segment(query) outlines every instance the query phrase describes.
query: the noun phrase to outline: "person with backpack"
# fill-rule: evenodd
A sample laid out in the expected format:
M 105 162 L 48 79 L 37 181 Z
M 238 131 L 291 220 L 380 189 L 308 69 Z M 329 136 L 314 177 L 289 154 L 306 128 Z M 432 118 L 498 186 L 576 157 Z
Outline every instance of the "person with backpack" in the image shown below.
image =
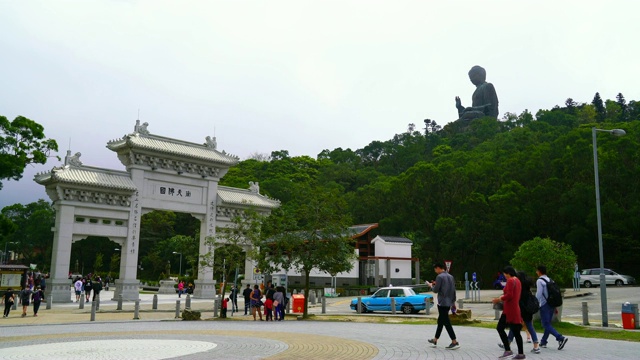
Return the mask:
M 520 281 L 516 276 L 515 268 L 507 265 L 503 270 L 507 282 L 503 290 L 503 295 L 492 300 L 493 304 L 503 303 L 503 311 L 496 328 L 502 342 L 505 351 L 498 359 L 505 359 L 509 358 L 518 359 L 525 359 L 522 336 L 520 332 L 522 328 L 523 320 L 521 314 L 520 303 L 521 291 L 522 287 Z M 510 332 L 514 334 L 518 350 L 517 355 L 513 356 L 507 334 L 504 331 L 509 326 Z
M 539 311 L 539 303 L 536 297 L 531 292 L 532 280 L 522 271 L 518 271 L 516 275 L 521 284 L 521 292 L 519 304 L 521 315 L 523 320 L 524 328 L 527 333 L 527 343 L 531 343 L 533 339 L 533 346 L 532 353 L 539 354 L 540 350 L 538 338 L 532 322 L 533 318 L 533 315 Z M 508 334 L 508 340 L 510 344 L 514 338 L 514 333 L 510 330 Z M 504 345 L 501 342 L 497 345 L 504 350 Z
M 536 283 L 537 288 L 536 297 L 538 299 L 540 306 L 540 315 L 542 327 L 544 328 L 544 333 L 540 341 L 539 347 L 546 348 L 549 335 L 553 335 L 559 343 L 558 350 L 562 350 L 565 346 L 568 340 L 568 339 L 556 331 L 551 324 L 552 318 L 556 308 L 557 307 L 562 305 L 562 299 L 559 287 L 556 283 L 547 276 L 546 266 L 541 265 L 537 267 L 538 279 Z

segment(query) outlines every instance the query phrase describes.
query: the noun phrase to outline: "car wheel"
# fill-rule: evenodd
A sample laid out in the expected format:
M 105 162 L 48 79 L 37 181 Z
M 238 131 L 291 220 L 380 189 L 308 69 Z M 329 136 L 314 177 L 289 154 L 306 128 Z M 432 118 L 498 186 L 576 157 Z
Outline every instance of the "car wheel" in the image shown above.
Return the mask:
M 402 313 L 405 314 L 410 314 L 414 311 L 414 307 L 410 304 L 403 304 L 401 308 Z
M 618 279 L 618 280 L 615 281 L 615 285 L 617 286 L 621 286 L 623 285 L 623 281 Z
M 366 305 L 363 303 L 360 305 L 362 306 L 361 313 L 366 313 L 370 310 L 368 310 Z M 356 313 L 357 311 L 357 303 L 356 305 Z
M 589 281 L 585 281 L 584 283 L 584 287 L 586 288 L 590 288 L 592 287 L 592 283 Z

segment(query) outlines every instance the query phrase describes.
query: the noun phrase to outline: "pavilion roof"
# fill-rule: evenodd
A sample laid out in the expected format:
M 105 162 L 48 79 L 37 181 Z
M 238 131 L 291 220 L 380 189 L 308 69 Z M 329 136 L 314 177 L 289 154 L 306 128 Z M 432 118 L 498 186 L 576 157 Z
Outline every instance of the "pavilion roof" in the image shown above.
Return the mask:
M 58 167 L 54 167 L 50 172 L 42 172 L 35 175 L 34 180 L 41 185 L 46 185 L 54 183 L 59 183 L 74 184 L 84 186 L 96 187 L 130 191 L 135 191 L 137 188 L 131 179 L 129 173 L 125 172 L 85 166 L 80 167 L 65 165 Z
M 223 186 L 218 186 L 217 196 L 225 204 L 242 205 L 246 206 L 251 205 L 262 208 L 267 208 L 272 209 L 280 206 L 280 202 L 258 193 L 247 189 L 242 189 Z
M 192 158 L 225 165 L 232 166 L 239 162 L 239 157 L 221 152 L 202 144 L 194 143 L 150 134 L 132 133 L 125 136 L 119 139 L 112 140 L 107 143 L 107 148 L 113 151 L 117 152 L 126 148 L 144 150 L 148 152 L 154 152 L 179 156 L 181 157 Z

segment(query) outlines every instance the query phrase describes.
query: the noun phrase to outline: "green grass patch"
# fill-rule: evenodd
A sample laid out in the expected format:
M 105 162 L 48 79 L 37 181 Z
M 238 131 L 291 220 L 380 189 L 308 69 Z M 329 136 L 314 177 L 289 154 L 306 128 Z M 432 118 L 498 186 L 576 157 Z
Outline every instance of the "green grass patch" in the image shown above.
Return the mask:
M 640 331 L 631 331 L 618 328 L 607 328 L 583 326 L 565 322 L 552 324 L 557 331 L 565 336 L 575 336 L 579 337 L 640 342 Z M 438 320 L 431 318 L 416 318 L 412 317 L 404 318 L 400 317 L 372 316 L 336 315 L 321 315 L 319 316 L 311 316 L 306 320 L 321 321 L 350 322 L 375 323 L 404 324 L 409 325 L 436 325 Z M 492 329 L 496 328 L 497 322 L 486 322 L 476 320 L 467 322 L 463 324 L 454 324 L 454 326 L 468 326 Z M 544 332 L 539 321 L 533 323 L 539 338 L 540 338 Z

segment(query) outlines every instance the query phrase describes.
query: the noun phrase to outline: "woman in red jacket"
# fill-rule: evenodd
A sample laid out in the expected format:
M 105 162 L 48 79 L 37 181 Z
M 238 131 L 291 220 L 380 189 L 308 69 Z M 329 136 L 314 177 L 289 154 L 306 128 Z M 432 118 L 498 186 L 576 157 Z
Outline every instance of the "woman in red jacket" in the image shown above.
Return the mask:
M 496 328 L 502 341 L 505 350 L 500 359 L 505 359 L 513 356 L 505 329 L 508 326 L 515 336 L 516 343 L 518 348 L 518 354 L 512 359 L 525 359 L 523 347 L 523 340 L 521 335 L 522 323 L 522 318 L 519 303 L 521 292 L 521 284 L 516 275 L 515 269 L 510 266 L 506 266 L 503 271 L 507 281 L 503 291 L 503 295 L 492 300 L 494 304 L 501 302 L 503 303 L 503 312 Z

